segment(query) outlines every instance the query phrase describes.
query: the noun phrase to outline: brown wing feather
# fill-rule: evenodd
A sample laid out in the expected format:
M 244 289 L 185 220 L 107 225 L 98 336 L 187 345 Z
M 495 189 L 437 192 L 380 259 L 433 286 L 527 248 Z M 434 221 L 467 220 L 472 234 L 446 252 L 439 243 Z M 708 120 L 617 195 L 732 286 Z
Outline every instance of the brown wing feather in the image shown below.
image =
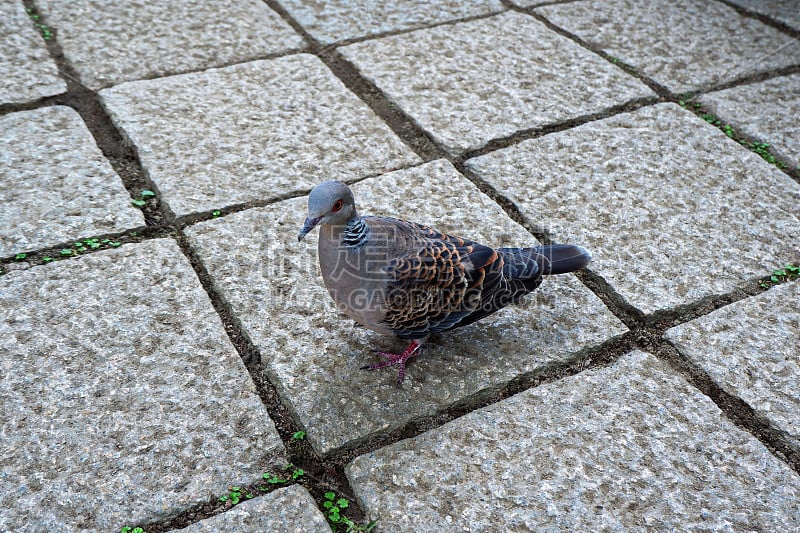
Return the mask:
M 491 293 L 499 284 L 502 278 L 503 261 L 499 254 L 493 249 L 474 242 L 442 234 L 430 228 L 411 223 L 405 223 L 414 228 L 415 244 L 407 248 L 405 253 L 389 261 L 385 269 L 389 279 L 386 295 L 386 313 L 383 322 L 397 335 L 404 338 L 418 338 L 457 326 L 461 320 L 480 309 L 487 289 Z

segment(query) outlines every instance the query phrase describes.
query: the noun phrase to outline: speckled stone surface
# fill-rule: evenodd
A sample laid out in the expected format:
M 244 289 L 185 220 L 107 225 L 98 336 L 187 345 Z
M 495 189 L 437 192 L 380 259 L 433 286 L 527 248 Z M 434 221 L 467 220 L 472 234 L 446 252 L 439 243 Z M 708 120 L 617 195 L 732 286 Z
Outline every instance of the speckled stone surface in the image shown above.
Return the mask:
M 800 168 L 800 124 L 797 119 L 800 115 L 800 74 L 795 74 L 703 95 L 698 99 L 723 121 L 731 124 L 739 131 L 759 140 L 770 144 L 770 151 L 777 156 L 782 158 L 795 167 Z M 797 10 L 800 14 L 800 3 Z
M 244 501 L 227 511 L 177 531 L 188 533 L 252 533 L 257 531 L 266 532 L 297 533 L 330 533 L 331 529 L 308 491 L 300 485 L 293 485 L 286 488 L 276 490 L 266 495 L 253 499 Z
M 702 0 L 675 0 L 668 2 L 657 0 L 588 0 L 536 8 L 537 12 L 556 25 L 578 36 L 592 46 L 620 59 L 674 92 L 679 93 L 716 85 L 756 73 L 797 64 L 800 57 L 800 41 L 753 18 L 741 16 L 734 9 L 719 2 L 709 2 Z
M 429 133 L 447 151 L 453 154 L 483 146 L 491 139 L 507 136 L 517 131 L 541 126 L 600 111 L 636 98 L 654 95 L 644 84 L 566 38 L 550 30 L 530 16 L 515 11 L 454 25 L 447 25 L 350 45 L 340 49 L 343 55 L 354 63 L 364 76 L 372 80 L 398 105 Z
M 234 3 L 223 0 L 175 0 L 168 2 L 96 0 L 37 0 L 36 4 L 45 15 L 47 24 L 55 28 L 65 56 L 75 68 L 84 84 L 94 90 L 127 81 L 150 78 L 261 58 L 269 54 L 299 49 L 305 46 L 304 40 L 264 2 L 257 0 L 245 0 Z
M 280 3 L 317 40 L 327 43 L 393 31 L 404 30 L 506 10 L 500 0 L 481 0 L 466 2 L 451 0 L 401 0 L 394 2 L 385 2 L 373 0 L 361 1 L 355 10 L 353 3 L 346 0 L 324 1 L 284 0 Z
M 511 2 L 517 6 L 525 8 L 534 7 L 543 4 L 547 4 L 552 3 L 548 0 L 511 0 Z
M 0 514 L 0 531 L 119 531 L 121 526 L 162 520 L 225 492 L 228 485 L 258 482 L 267 465 L 284 453 L 283 446 L 248 374 L 191 267 L 173 240 L 157 239 L 0 276 L 0 456 L 0 499 L 8 503 Z
M 721 131 L 674 104 L 660 104 L 535 139 L 465 162 L 470 168 L 516 204 L 530 221 L 548 231 L 557 241 L 574 240 L 588 247 L 595 256 L 590 268 L 604 277 L 620 295 L 646 314 L 732 291 L 740 284 L 800 258 L 800 186 L 763 159 L 727 138 Z
M 784 23 L 800 31 L 800 5 L 798 5 L 797 0 L 727 0 L 731 3 L 752 11 L 765 15 Z
M 0 257 L 58 244 L 75 239 L 116 232 L 145 225 L 140 211 L 131 205 L 131 199 L 121 180 L 104 157 L 78 114 L 69 107 L 55 106 L 36 110 L 13 113 L 0 117 L 0 233 Z
M 475 411 L 415 438 L 398 442 L 357 458 L 345 468 L 358 500 L 368 512 L 381 512 L 381 526 L 389 531 L 574 531 L 683 530 L 784 531 L 800 529 L 797 501 L 800 496 L 800 478 L 748 433 L 733 425 L 708 398 L 671 372 L 649 354 L 634 351 L 609 367 L 592 370 L 529 390 L 494 405 Z
M 113 120 L 131 139 L 147 172 L 172 210 L 180 215 L 256 200 L 267 200 L 289 192 L 310 189 L 316 182 L 331 179 L 351 180 L 419 162 L 419 158 L 315 57 L 303 54 L 272 60 L 258 61 L 225 68 L 155 80 L 127 83 L 100 92 L 101 97 Z
M 429 338 L 424 354 L 409 364 L 403 389 L 396 388 L 396 369 L 368 372 L 358 370 L 361 366 L 377 361 L 372 349 L 398 350 L 406 346 L 402 341 L 368 331 L 337 313 L 318 273 L 315 232 L 298 244 L 296 237 L 306 215 L 306 198 L 298 198 L 187 227 L 186 233 L 251 339 L 259 347 L 268 376 L 307 432 L 307 439 L 321 455 L 343 446 L 360 442 L 375 433 L 394 429 L 472 397 L 486 397 L 515 378 L 543 369 L 546 365 L 572 357 L 575 353 L 623 333 L 627 329 L 604 307 L 601 301 L 570 275 L 549 278 L 519 306 L 510 307 L 473 325 Z M 439 161 L 359 182 L 352 187 L 362 214 L 396 215 L 495 246 L 535 245 L 535 240 L 447 162 Z M 448 203 L 453 197 L 461 202 Z
M 50 56 L 44 40 L 28 16 L 22 2 L 7 2 L 0 3 L 0 72 L 2 76 L 0 83 L 0 104 L 22 103 L 65 92 L 67 87 L 65 83 L 60 77 L 56 66 Z
M 775 287 L 759 295 L 719 309 L 710 314 L 668 330 L 665 335 L 683 354 L 703 369 L 727 392 L 744 400 L 761 415 L 769 420 L 784 433 L 791 445 L 800 451 L 800 311 L 797 304 L 800 300 L 800 280 Z

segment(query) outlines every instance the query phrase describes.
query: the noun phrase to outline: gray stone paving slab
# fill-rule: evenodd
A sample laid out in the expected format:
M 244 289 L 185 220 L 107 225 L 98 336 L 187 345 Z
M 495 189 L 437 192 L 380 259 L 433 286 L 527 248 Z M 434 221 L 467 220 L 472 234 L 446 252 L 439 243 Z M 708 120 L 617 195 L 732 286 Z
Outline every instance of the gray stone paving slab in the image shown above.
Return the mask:
M 178 530 L 185 533 L 252 533 L 256 531 L 290 533 L 330 533 L 331 529 L 308 491 L 300 485 L 293 485 L 272 492 L 264 496 L 242 502 L 226 512 L 201 521 L 188 527 Z
M 483 146 L 491 139 L 504 137 L 520 130 L 541 126 L 600 111 L 636 98 L 654 95 L 644 84 L 566 38 L 550 30 L 530 16 L 516 12 L 509 12 L 492 17 L 451 25 L 442 26 L 355 44 L 341 48 L 341 52 L 433 137 L 444 149 L 453 154 Z
M 800 63 L 800 41 L 755 19 L 739 15 L 734 9 L 719 2 L 709 2 L 702 0 L 676 0 L 668 2 L 657 0 L 588 0 L 536 8 L 536 12 L 544 16 L 554 24 L 578 36 L 590 45 L 620 59 L 676 93 L 695 90 L 711 85 L 715 85 L 756 73 Z
M 304 40 L 264 2 L 257 0 L 245 0 L 234 3 L 224 0 L 175 0 L 168 2 L 97 0 L 39 0 L 35 3 L 45 15 L 47 24 L 56 29 L 58 42 L 85 85 L 95 90 L 122 82 L 214 67 L 261 58 L 269 54 L 299 49 L 305 46 Z
M 0 238 L 0 257 L 53 245 L 79 238 L 121 231 L 146 224 L 140 210 L 131 205 L 131 198 L 120 179 L 97 146 L 94 139 L 77 113 L 69 107 L 55 106 L 31 111 L 13 113 L 0 117 Z
M 771 421 L 787 436 L 789 442 L 800 451 L 800 311 L 797 304 L 800 300 L 800 282 L 795 281 L 775 287 L 763 293 L 717 310 L 710 314 L 668 330 L 665 335 L 681 352 L 703 369 L 727 392 L 744 400 L 761 415 Z
M 728 138 L 721 131 L 674 104 L 659 104 L 532 140 L 465 162 L 468 167 L 515 203 L 530 221 L 548 231 L 557 240 L 573 239 L 593 251 L 594 261 L 589 267 L 603 276 L 626 300 L 645 313 L 672 308 L 712 295 L 727 293 L 745 281 L 771 273 L 773 269 L 800 258 L 800 186 L 775 167 Z
M 370 332 L 337 313 L 319 275 L 316 256 L 316 231 L 300 245 L 295 238 L 306 214 L 306 198 L 296 198 L 259 209 L 245 211 L 186 228 L 187 235 L 261 354 L 267 372 L 288 407 L 293 410 L 313 447 L 321 454 L 362 441 L 374 433 L 399 428 L 412 419 L 430 415 L 470 397 L 487 396 L 516 377 L 527 374 L 623 333 L 627 329 L 604 307 L 601 301 L 570 275 L 545 280 L 542 287 L 518 306 L 510 307 L 474 325 L 430 338 L 425 353 L 410 363 L 403 389 L 396 388 L 396 370 L 365 372 L 358 368 L 376 360 L 372 349 L 397 350 L 406 347 L 402 341 Z M 536 241 L 446 161 L 438 161 L 359 182 L 352 187 L 362 213 L 404 217 L 495 246 L 534 245 Z
M 787 531 L 800 529 L 800 478 L 748 433 L 732 424 L 708 398 L 670 371 L 649 354 L 634 351 L 610 367 L 595 369 L 529 390 L 494 405 L 473 412 L 429 432 L 358 457 L 345 468 L 357 498 L 368 513 L 381 514 L 380 526 L 390 531 L 617 531 L 640 530 L 667 531 Z
M 311 34 L 319 41 L 327 43 L 393 31 L 410 29 L 506 10 L 500 0 L 481 0 L 466 2 L 451 0 L 401 0 L 393 2 L 381 2 L 373 0 L 359 3 L 357 9 L 347 0 L 324 1 L 284 0 L 280 2 L 294 18 Z
M 0 498 L 4 503 L 0 519 L 1 531 L 119 531 L 121 526 L 164 519 L 226 491 L 228 485 L 258 482 L 265 467 L 284 453 L 283 446 L 246 370 L 188 261 L 173 240 L 157 239 L 1 276 L 0 281 L 0 436 Z
M 511 0 L 512 3 L 520 7 L 526 8 L 530 7 L 534 7 L 540 5 L 547 5 L 553 2 L 549 0 Z
M 791 165 L 800 168 L 800 124 L 797 119 L 800 115 L 800 73 L 788 76 L 775 78 L 761 82 L 702 95 L 699 100 L 722 120 L 730 123 L 739 131 L 770 144 L 770 152 L 787 160 Z
M 765 15 L 800 30 L 800 5 L 798 5 L 797 0 L 728 0 L 729 2 L 752 11 Z
M 0 104 L 23 103 L 64 92 L 67 88 L 65 82 L 60 78 L 56 65 L 52 60 L 43 39 L 37 32 L 27 14 L 23 2 L 3 2 L 0 6 L 0 86 Z
M 102 91 L 100 95 L 114 122 L 124 130 L 136 147 L 144 168 L 172 210 L 180 215 L 256 200 L 268 200 L 293 191 L 304 190 L 325 179 L 351 180 L 417 163 L 421 160 L 314 56 L 302 54 L 273 60 L 260 61 L 162 79 L 127 83 Z

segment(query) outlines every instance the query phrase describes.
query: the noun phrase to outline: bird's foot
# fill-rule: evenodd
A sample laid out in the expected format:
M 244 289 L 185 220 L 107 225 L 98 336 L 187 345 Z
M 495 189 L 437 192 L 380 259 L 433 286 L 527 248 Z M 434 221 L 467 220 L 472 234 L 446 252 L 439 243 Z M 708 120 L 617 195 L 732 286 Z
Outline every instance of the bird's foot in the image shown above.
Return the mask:
M 401 353 L 397 354 L 396 353 L 380 351 L 376 350 L 375 353 L 383 358 L 384 361 L 370 365 L 366 365 L 360 368 L 363 370 L 374 370 L 396 365 L 399 367 L 398 371 L 397 384 L 399 388 L 401 386 L 405 376 L 405 365 L 407 360 L 420 354 L 422 345 L 416 341 L 412 341 L 408 347 Z

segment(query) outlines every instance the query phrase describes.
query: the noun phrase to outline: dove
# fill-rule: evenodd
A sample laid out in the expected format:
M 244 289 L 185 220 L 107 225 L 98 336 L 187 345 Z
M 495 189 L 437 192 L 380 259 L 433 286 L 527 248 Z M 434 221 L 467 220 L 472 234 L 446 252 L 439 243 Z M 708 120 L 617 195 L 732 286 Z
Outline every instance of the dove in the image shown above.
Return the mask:
M 593 257 L 581 245 L 557 244 L 515 248 L 493 248 L 468 239 L 446 234 L 424 225 L 391 217 L 359 215 L 351 188 L 339 181 L 326 181 L 313 188 L 308 198 L 308 215 L 297 237 L 299 242 L 314 228 L 319 226 L 318 259 L 323 280 L 338 309 L 368 329 L 409 341 L 408 347 L 400 353 L 375 351 L 384 360 L 361 368 L 370 370 L 398 366 L 397 385 L 401 386 L 404 380 L 407 361 L 418 354 L 429 335 L 468 325 L 518 301 L 541 284 L 543 276 L 568 273 L 585 267 Z

